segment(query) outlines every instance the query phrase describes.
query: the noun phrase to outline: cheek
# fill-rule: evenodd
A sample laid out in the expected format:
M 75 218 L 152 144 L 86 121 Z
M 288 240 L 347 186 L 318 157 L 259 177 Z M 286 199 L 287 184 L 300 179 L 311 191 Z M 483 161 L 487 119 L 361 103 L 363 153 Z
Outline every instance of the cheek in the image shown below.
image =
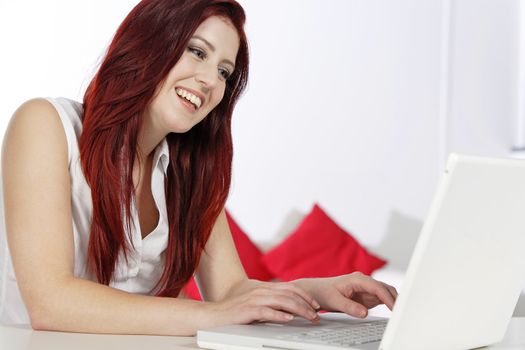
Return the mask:
M 157 120 L 166 118 L 166 116 L 170 115 L 175 107 L 175 101 L 170 97 L 168 93 L 164 91 L 160 91 L 160 92 L 156 97 L 151 103 L 149 107 L 149 112 L 152 117 Z
M 212 102 L 210 110 L 216 107 L 222 100 L 224 96 L 225 90 L 225 86 L 221 88 L 223 89 L 219 89 L 215 91 L 212 97 Z

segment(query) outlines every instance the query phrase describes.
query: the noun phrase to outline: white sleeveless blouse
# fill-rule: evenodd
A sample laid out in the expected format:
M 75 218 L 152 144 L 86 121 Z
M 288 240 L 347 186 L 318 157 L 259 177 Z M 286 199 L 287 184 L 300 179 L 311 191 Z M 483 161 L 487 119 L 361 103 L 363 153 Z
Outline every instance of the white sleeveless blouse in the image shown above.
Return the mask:
M 166 170 L 169 163 L 169 151 L 165 138 L 157 147 L 154 154 L 151 184 L 153 197 L 159 213 L 159 221 L 155 229 L 143 239 L 141 234 L 137 211 L 134 202 L 132 206 L 132 230 L 131 234 L 134 248 L 126 261 L 121 252 L 110 286 L 128 292 L 142 294 L 150 294 L 159 279 L 164 267 L 164 254 L 168 240 L 168 222 L 164 189 Z M 82 129 L 81 116 L 83 112 L 82 105 L 78 102 L 63 98 L 47 99 L 56 109 L 62 122 L 67 140 L 70 179 L 71 184 L 72 226 L 74 239 L 75 259 L 74 276 L 89 280 L 96 281 L 96 277 L 87 271 L 87 253 L 89 238 L 89 231 L 92 214 L 92 205 L 91 192 L 83 174 L 80 163 L 78 142 Z M 0 324 L 29 324 L 29 317 L 19 291 L 6 240 L 3 203 L 3 194 L 0 181 Z

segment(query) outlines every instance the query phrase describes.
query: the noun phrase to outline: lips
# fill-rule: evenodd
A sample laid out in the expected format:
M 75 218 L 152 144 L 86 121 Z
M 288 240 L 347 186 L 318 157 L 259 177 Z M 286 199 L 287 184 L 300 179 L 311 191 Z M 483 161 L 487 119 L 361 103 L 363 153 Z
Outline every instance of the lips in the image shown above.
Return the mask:
M 189 89 L 184 87 L 175 87 L 175 91 L 177 95 L 182 101 L 183 103 L 187 104 L 191 104 L 195 110 L 199 109 L 204 103 L 205 97 L 200 93 L 194 90 Z
M 191 113 L 193 113 L 197 111 L 197 109 L 195 105 L 181 96 L 177 96 L 178 99 L 183 107 Z

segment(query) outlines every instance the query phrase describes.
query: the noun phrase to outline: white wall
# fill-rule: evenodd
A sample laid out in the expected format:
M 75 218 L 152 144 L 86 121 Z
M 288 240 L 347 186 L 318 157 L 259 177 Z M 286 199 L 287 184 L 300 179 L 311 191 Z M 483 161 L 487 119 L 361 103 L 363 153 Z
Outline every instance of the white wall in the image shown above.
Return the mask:
M 344 226 L 369 245 L 382 245 L 381 241 L 395 241 L 400 245 L 412 243 L 424 218 L 447 154 L 451 151 L 490 155 L 507 156 L 510 150 L 517 100 L 518 0 L 479 0 L 438 1 L 434 0 L 320 1 L 270 1 L 244 0 L 253 55 L 251 85 L 237 112 L 235 122 L 235 182 L 229 206 L 246 230 L 262 241 L 276 236 L 290 211 L 307 212 L 314 201 L 318 201 Z
M 518 103 L 519 70 L 520 66 L 519 57 L 520 30 L 519 25 L 519 0 L 457 0 L 452 10 L 453 24 L 451 48 L 451 61 L 450 108 L 449 149 L 457 151 L 500 156 L 507 154 L 512 148 Z
M 390 1 L 264 1 L 243 1 L 249 17 L 247 25 L 253 57 L 251 82 L 248 92 L 240 104 L 235 118 L 235 178 L 230 207 L 243 226 L 259 240 L 276 234 L 290 211 L 308 212 L 314 201 L 318 201 L 344 225 L 367 243 L 374 244 L 382 239 L 393 211 L 416 217 L 423 217 L 437 179 L 439 75 L 440 31 L 440 3 L 436 1 L 406 0 Z
M 516 113 L 518 33 L 517 0 L 390 0 L 356 1 L 334 0 L 240 0 L 248 15 L 247 29 L 250 41 L 252 62 L 249 88 L 236 110 L 234 124 L 234 182 L 228 206 L 243 228 L 257 241 L 275 240 L 283 232 L 282 223 L 296 212 L 306 213 L 316 201 L 367 245 L 382 245 L 384 240 L 409 247 L 426 213 L 443 164 L 443 153 L 454 150 L 481 154 L 506 155 L 511 145 L 513 119 Z M 121 20 L 137 1 L 43 1 L 27 0 L 14 2 L 0 0 L 0 95 L 0 129 L 4 129 L 9 116 L 22 101 L 35 96 L 63 96 L 80 99 L 97 61 Z M 449 48 L 443 38 L 447 2 L 450 6 L 451 39 Z
M 0 0 L 0 95 L 2 99 L 0 106 L 0 125 L 2 137 L 7 122 L 14 111 L 24 100 L 40 96 L 61 96 L 81 100 L 85 88 L 89 82 L 97 63 L 104 52 L 119 24 L 138 1 L 130 0 L 107 1 L 101 0 L 78 1 L 56 0 L 22 0 L 16 1 Z

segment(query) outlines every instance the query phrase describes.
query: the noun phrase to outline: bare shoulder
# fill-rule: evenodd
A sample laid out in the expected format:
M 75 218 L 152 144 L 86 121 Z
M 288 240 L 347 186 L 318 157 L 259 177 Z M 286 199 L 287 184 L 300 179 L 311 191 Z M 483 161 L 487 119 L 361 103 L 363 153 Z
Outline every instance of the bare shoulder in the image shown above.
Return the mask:
M 6 135 L 16 134 L 20 132 L 45 133 L 54 132 L 63 130 L 58 112 L 50 102 L 41 98 L 35 98 L 27 101 L 20 106 L 14 113 L 7 128 Z
M 61 120 L 54 106 L 48 100 L 37 98 L 28 101 L 22 104 L 14 113 L 10 121 L 4 138 L 3 151 L 3 163 L 7 158 L 33 155 L 38 156 L 45 154 L 49 156 L 54 153 L 55 156 L 67 161 L 67 142 Z

